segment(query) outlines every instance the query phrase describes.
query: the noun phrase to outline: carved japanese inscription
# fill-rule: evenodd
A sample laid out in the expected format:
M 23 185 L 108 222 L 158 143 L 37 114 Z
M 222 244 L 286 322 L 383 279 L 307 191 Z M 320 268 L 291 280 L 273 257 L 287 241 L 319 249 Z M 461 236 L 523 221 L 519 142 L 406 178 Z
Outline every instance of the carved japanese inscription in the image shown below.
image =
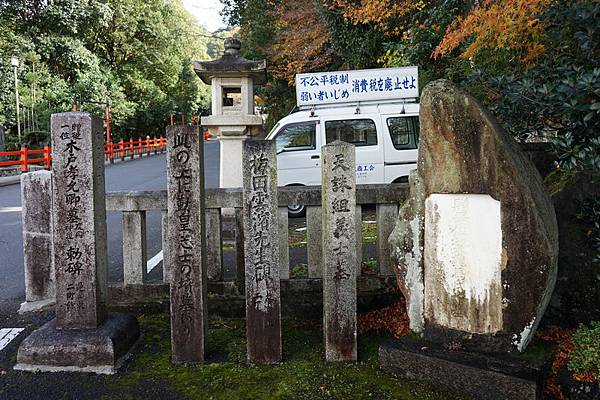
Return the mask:
M 246 140 L 243 149 L 243 165 L 244 231 L 245 275 L 248 361 L 252 363 L 268 364 L 280 362 L 281 358 L 280 276 L 279 271 L 277 204 L 276 144 L 272 141 Z
M 322 238 L 324 265 L 323 280 L 324 324 L 326 361 L 353 361 L 357 358 L 356 329 L 356 294 L 357 260 L 355 218 L 356 208 L 355 158 L 355 149 L 353 145 L 341 141 L 337 141 L 322 147 L 322 208 L 323 212 L 322 227 Z
M 170 126 L 167 130 L 167 190 L 168 194 L 167 233 L 167 262 L 171 270 L 170 294 L 172 362 L 177 363 L 204 363 L 204 343 L 206 327 L 206 277 L 204 231 L 204 185 L 203 162 L 203 140 L 197 127 L 189 126 Z
M 53 160 L 52 164 L 53 182 L 52 188 L 53 198 L 52 204 L 53 232 L 53 254 L 56 271 L 57 325 L 58 329 L 78 329 L 95 328 L 102 323 L 106 315 L 106 279 L 107 267 L 105 199 L 103 149 L 103 139 L 100 121 L 96 120 L 86 113 L 52 114 L 51 121 Z

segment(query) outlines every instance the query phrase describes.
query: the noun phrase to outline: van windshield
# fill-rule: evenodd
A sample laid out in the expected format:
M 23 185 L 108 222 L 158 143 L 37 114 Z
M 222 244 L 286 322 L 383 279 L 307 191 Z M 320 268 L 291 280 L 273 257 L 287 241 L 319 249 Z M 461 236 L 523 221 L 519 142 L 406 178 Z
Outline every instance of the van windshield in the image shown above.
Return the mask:
M 387 118 L 387 124 L 390 136 L 395 149 L 398 150 L 402 150 L 417 149 L 419 137 L 419 121 L 417 116 L 409 116 L 405 117 L 393 117 Z
M 370 119 L 353 119 L 349 120 L 325 121 L 326 141 L 328 143 L 338 140 L 344 141 L 355 145 L 356 146 L 366 146 L 377 145 L 377 133 L 374 121 Z
M 310 122 L 304 123 L 291 124 L 284 127 L 275 137 L 277 153 L 284 151 L 294 151 L 315 149 L 315 142 L 316 126 L 315 122 Z

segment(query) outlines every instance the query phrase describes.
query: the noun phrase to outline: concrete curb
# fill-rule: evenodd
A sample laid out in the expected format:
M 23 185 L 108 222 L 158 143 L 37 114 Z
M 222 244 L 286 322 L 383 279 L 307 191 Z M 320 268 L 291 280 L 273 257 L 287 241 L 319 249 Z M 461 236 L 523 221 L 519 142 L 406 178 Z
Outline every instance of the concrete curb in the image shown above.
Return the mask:
M 4 177 L 0 177 L 0 187 L 16 184 L 19 184 L 20 182 L 20 175 L 16 175 L 14 176 Z

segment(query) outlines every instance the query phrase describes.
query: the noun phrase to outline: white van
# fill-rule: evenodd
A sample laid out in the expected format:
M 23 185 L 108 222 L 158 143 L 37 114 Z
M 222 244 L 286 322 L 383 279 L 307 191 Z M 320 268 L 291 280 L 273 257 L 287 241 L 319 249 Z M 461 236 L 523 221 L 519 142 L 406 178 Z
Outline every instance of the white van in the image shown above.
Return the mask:
M 405 182 L 410 171 L 416 168 L 419 127 L 419 104 L 387 100 L 380 102 L 371 102 L 364 104 L 334 104 L 297 112 L 289 115 L 279 121 L 266 137 L 276 141 L 278 157 L 278 186 L 321 185 L 321 146 L 336 140 L 342 140 L 356 145 L 356 184 L 376 184 Z M 290 216 L 301 216 L 304 212 L 304 206 L 290 206 L 289 212 Z

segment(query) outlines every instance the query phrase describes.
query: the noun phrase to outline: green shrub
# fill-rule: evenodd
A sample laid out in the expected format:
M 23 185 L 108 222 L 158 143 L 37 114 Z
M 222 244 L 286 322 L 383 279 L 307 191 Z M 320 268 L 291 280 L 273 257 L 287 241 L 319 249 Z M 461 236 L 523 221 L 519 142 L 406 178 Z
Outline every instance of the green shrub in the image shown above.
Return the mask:
M 568 365 L 568 369 L 573 373 L 586 374 L 593 374 L 598 380 L 600 377 L 600 321 L 592 321 L 590 327 L 583 325 L 580 326 L 572 338 L 574 347 L 570 354 L 571 359 Z

